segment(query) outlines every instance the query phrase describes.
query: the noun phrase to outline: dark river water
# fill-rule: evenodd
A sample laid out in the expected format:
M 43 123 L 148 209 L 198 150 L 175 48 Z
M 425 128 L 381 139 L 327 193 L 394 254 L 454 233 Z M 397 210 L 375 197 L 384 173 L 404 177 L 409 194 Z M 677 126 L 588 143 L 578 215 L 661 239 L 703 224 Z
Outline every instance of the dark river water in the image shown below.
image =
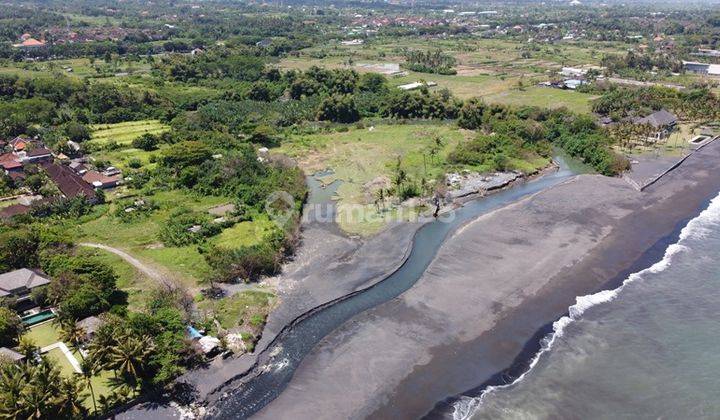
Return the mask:
M 561 165 L 558 171 L 535 180 L 523 183 L 481 199 L 469 202 L 452 213 L 423 225 L 416 234 L 409 257 L 401 267 L 378 284 L 333 305 L 324 308 L 303 319 L 279 336 L 276 340 L 264 353 L 267 357 L 262 357 L 264 369 L 262 373 L 234 390 L 227 391 L 227 396 L 210 407 L 210 418 L 247 418 L 275 399 L 286 387 L 300 363 L 325 336 L 357 314 L 388 301 L 412 287 L 424 272 L 449 234 L 467 222 L 481 215 L 557 184 L 586 169 L 561 156 L 556 156 L 556 161 Z

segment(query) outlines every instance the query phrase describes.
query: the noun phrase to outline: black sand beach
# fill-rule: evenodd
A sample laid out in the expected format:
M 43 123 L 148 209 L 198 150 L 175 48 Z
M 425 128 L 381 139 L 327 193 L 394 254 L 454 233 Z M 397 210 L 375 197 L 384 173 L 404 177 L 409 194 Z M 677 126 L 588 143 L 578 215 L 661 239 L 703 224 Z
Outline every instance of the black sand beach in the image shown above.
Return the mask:
M 437 402 L 476 387 L 511 365 L 529 340 L 539 329 L 563 315 L 576 297 L 602 289 L 607 282 L 627 270 L 659 241 L 673 233 L 680 222 L 695 215 L 705 201 L 720 190 L 720 142 L 706 147 L 651 187 L 641 193 L 622 180 L 595 176 L 581 176 L 478 219 L 461 230 L 446 242 L 421 280 L 411 289 L 398 298 L 355 317 L 324 339 L 301 364 L 285 392 L 259 413 L 257 417 L 278 418 L 388 418 L 393 417 L 411 418 L 426 415 Z

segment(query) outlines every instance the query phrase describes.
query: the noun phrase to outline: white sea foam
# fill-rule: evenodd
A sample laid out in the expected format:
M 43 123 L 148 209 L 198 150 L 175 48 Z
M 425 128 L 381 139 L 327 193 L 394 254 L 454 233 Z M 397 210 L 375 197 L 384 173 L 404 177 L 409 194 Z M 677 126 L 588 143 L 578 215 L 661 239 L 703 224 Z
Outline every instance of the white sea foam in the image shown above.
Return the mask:
M 670 245 L 666 250 L 663 259 L 648 268 L 632 274 L 617 288 L 612 290 L 604 290 L 591 295 L 576 297 L 576 303 L 568 308 L 568 316 L 563 317 L 553 323 L 553 332 L 548 334 L 541 342 L 541 348 L 529 363 L 528 369 L 511 383 L 502 385 L 491 386 L 484 390 L 480 396 L 475 398 L 462 396 L 453 404 L 454 411 L 453 416 L 454 420 L 464 420 L 470 418 L 477 410 L 487 396 L 502 389 L 508 388 L 522 381 L 528 373 L 532 371 L 541 358 L 543 354 L 551 350 L 557 339 L 562 337 L 567 326 L 581 317 L 591 307 L 612 301 L 621 293 L 625 286 L 641 278 L 646 274 L 662 272 L 671 265 L 672 257 L 681 252 L 690 251 L 689 247 L 683 243 L 690 239 L 702 239 L 709 231 L 708 227 L 720 224 L 720 193 L 710 203 L 707 209 L 691 221 L 681 230 L 678 243 Z

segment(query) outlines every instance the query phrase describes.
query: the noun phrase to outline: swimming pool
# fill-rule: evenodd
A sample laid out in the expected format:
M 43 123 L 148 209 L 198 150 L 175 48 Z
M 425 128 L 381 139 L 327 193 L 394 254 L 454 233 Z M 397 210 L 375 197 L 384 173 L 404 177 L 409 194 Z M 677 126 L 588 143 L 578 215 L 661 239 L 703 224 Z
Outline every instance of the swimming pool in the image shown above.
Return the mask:
M 52 311 L 48 309 L 35 314 L 22 317 L 22 322 L 29 326 L 32 326 L 50 319 L 54 318 L 56 315 Z

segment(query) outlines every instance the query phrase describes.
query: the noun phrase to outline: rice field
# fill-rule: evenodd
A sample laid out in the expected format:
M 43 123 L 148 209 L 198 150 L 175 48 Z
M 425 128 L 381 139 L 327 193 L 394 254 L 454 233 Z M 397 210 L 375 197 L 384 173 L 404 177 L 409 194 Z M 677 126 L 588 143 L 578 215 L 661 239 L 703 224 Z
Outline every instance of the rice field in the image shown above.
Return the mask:
M 160 134 L 169 130 L 169 126 L 157 120 L 141 120 L 111 124 L 99 124 L 91 126 L 92 134 L 91 141 L 103 144 L 114 142 L 123 145 L 129 145 L 135 139 L 145 134 Z

